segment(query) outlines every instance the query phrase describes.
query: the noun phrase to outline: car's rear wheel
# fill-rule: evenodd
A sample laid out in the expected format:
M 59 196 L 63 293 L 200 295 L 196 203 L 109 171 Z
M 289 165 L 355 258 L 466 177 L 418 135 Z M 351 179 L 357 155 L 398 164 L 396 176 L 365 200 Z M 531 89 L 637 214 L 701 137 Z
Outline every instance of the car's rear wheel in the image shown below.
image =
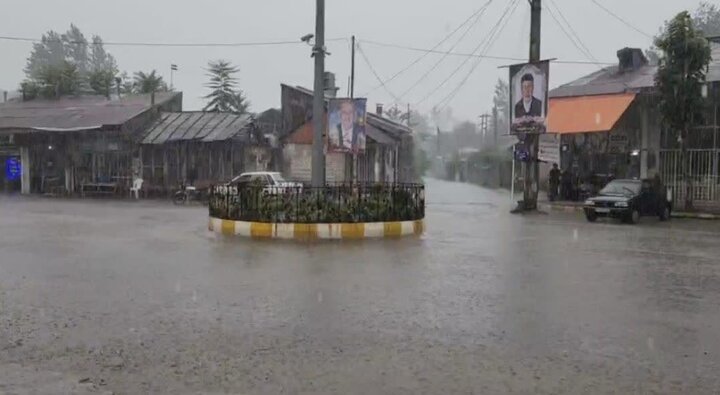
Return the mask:
M 635 209 L 631 211 L 631 212 L 627 217 L 626 221 L 630 224 L 637 224 L 640 220 L 640 214 L 638 210 Z
M 597 218 L 598 218 L 597 214 L 593 211 L 587 211 L 585 215 L 588 222 L 596 222 Z
M 665 206 L 661 211 L 659 215 L 660 222 L 661 221 L 665 221 L 669 220 L 671 216 L 671 212 L 669 207 L 667 206 Z

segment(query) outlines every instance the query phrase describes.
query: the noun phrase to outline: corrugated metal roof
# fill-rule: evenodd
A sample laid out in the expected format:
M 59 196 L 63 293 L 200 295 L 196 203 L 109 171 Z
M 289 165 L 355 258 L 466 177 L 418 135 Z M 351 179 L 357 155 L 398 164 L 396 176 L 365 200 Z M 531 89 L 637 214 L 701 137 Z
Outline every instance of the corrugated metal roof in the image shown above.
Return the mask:
M 617 66 L 612 66 L 598 71 L 574 81 L 551 90 L 550 97 L 564 97 L 615 94 L 630 92 L 638 92 L 642 90 L 654 87 L 654 78 L 657 71 L 657 66 L 645 65 L 633 71 L 628 71 L 620 73 Z
M 221 141 L 238 137 L 247 138 L 247 128 L 251 121 L 251 117 L 247 114 L 241 115 L 230 113 L 202 112 L 180 112 L 178 113 L 163 113 L 159 119 L 149 128 L 142 142 L 144 144 L 162 144 L 167 142 L 189 140 L 196 140 L 204 142 Z
M 386 133 L 382 131 L 371 124 L 369 122 L 366 126 L 366 133 L 369 138 L 383 145 L 397 145 L 399 142 L 392 138 Z
M 110 100 L 102 96 L 65 97 L 53 100 L 14 101 L 0 104 L 0 129 L 11 129 L 61 132 L 70 131 L 97 130 L 107 127 L 113 127 L 122 125 L 150 108 L 150 95 L 139 95 Z M 155 103 L 159 105 L 169 101 L 181 93 L 157 93 Z
M 616 94 L 628 92 L 639 92 L 646 89 L 652 89 L 655 84 L 654 78 L 657 72 L 657 66 L 645 65 L 634 71 L 630 72 L 619 73 L 617 66 L 608 67 L 551 90 L 550 97 L 563 97 L 597 95 Z M 712 57 L 706 77 L 707 82 L 720 81 L 720 43 L 710 42 Z

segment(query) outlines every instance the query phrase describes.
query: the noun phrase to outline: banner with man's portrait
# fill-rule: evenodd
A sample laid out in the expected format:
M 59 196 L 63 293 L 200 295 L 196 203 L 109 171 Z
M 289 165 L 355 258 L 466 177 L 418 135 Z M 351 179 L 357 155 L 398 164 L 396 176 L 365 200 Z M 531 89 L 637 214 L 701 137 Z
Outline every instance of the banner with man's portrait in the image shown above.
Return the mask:
M 510 105 L 511 125 L 510 129 L 512 134 L 527 133 L 535 134 L 547 132 L 548 99 L 549 60 L 535 63 L 529 63 L 510 66 Z
M 359 154 L 365 151 L 366 145 L 366 106 L 367 100 L 363 98 L 349 99 L 351 98 L 341 98 L 337 99 L 330 99 L 328 112 L 327 141 L 327 152 L 338 152 Z

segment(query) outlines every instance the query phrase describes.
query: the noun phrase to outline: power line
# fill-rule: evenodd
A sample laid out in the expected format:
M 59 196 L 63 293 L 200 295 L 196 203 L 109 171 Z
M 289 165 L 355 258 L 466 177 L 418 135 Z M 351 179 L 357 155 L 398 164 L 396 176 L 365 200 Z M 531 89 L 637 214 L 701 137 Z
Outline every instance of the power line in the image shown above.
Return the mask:
M 81 41 L 45 40 L 45 42 L 52 41 L 58 41 L 72 44 L 114 46 L 158 47 L 243 47 L 262 46 L 291 45 L 304 44 L 304 42 L 298 40 L 274 41 L 248 42 L 222 43 L 172 43 L 150 42 L 104 42 L 95 44 L 91 42 Z M 32 38 L 9 36 L 0 36 L 0 40 L 40 43 L 44 40 Z M 346 38 L 332 38 L 325 41 L 344 41 L 349 40 Z
M 416 87 L 423 82 L 428 75 L 438 68 L 441 63 L 446 59 L 449 54 L 450 53 L 446 53 L 412 85 L 400 95 L 401 99 L 409 93 Z M 456 41 L 449 49 L 448 52 L 453 51 L 458 44 L 463 40 L 472 29 L 480 20 L 487 8 L 492 2 L 491 0 L 485 4 L 483 12 L 478 15 L 475 20 Z
M 651 39 L 655 39 L 654 38 L 653 36 L 642 31 L 621 17 L 604 6 L 600 4 L 597 0 L 591 0 L 592 2 L 607 13 L 615 18 L 633 30 Z
M 369 40 L 363 40 L 363 43 L 373 45 L 407 50 L 412 51 L 427 52 L 437 54 L 444 54 L 461 57 L 479 58 L 508 61 L 518 61 L 522 62 L 527 61 L 527 58 L 486 55 L 482 55 L 473 53 L 466 53 L 460 52 L 435 50 L 410 46 L 406 46 L 398 44 L 380 42 Z M 588 61 L 576 60 L 553 60 L 553 63 L 558 64 L 583 64 L 594 65 L 598 63 Z M 599 64 L 608 65 L 613 65 L 613 62 L 599 62 Z
M 600 64 L 586 45 L 582 41 L 577 33 L 569 22 L 565 17 L 562 11 L 557 4 L 552 0 L 548 0 L 547 8 L 551 16 L 561 29 L 574 45 L 592 61 L 600 70 L 604 70 L 604 65 Z M 550 2 L 552 2 L 557 12 L 565 23 L 572 34 L 572 35 L 564 28 L 562 23 L 557 18 L 550 7 Z M 622 81 L 619 82 L 627 88 L 630 88 L 628 84 Z
M 381 78 L 375 69 L 370 62 L 367 56 L 362 48 L 358 42 L 357 45 L 357 49 L 364 61 L 375 77 L 380 84 L 390 96 L 394 99 L 396 103 L 399 102 L 398 97 L 388 88 L 386 84 Z
M 566 36 L 579 51 L 590 60 L 596 63 L 597 61 L 588 48 L 583 42 L 567 20 L 562 13 L 558 6 L 550 0 L 548 1 L 546 8 L 550 15 L 555 21 Z M 569 29 L 566 29 L 563 24 L 557 17 L 550 6 L 551 2 Z
M 460 70 L 472 57 L 467 57 L 454 71 L 437 86 L 420 100 L 415 103 L 415 107 L 428 99 L 444 86 L 449 80 L 457 74 Z M 481 40 L 478 46 L 473 49 L 472 54 L 475 55 L 481 48 L 484 44 L 488 42 L 490 37 L 494 34 L 494 32 L 499 26 L 502 22 L 509 11 L 513 6 L 517 4 L 518 0 L 513 0 L 513 2 L 509 3 L 504 12 L 496 23 L 490 31 L 490 35 L 486 36 L 485 40 Z
M 520 0 L 515 0 L 510 6 L 503 15 L 496 25 L 492 34 L 486 43 L 482 53 L 486 53 L 491 48 L 499 34 L 501 34 L 520 3 Z M 469 78 L 471 76 L 482 61 L 482 57 L 475 62 L 475 63 L 456 88 L 447 95 L 439 104 L 443 110 L 450 103 L 465 84 Z
M 432 47 L 431 51 L 424 51 L 425 53 L 420 56 L 408 65 L 393 75 L 381 84 L 373 88 L 365 94 L 365 96 L 386 84 L 389 83 L 421 61 L 423 59 L 430 53 L 438 48 L 448 40 L 464 26 L 474 18 L 481 12 L 483 12 L 487 7 L 493 0 L 489 0 L 485 5 L 477 10 L 469 17 L 447 35 L 439 42 L 434 46 Z M 368 41 L 369 44 L 373 42 Z

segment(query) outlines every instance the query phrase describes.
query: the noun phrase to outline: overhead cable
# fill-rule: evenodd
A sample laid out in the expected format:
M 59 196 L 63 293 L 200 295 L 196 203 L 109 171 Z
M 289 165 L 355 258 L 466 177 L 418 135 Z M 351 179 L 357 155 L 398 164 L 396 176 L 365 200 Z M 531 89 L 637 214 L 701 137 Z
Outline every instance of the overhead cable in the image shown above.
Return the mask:
M 655 39 L 653 36 L 639 29 L 632 24 L 627 21 L 601 4 L 596 0 L 591 0 L 593 3 L 610 15 L 631 29 L 651 39 Z
M 357 49 L 366 64 L 375 77 L 376 79 L 385 90 L 393 99 L 396 103 L 400 101 L 397 96 L 390 90 L 372 65 L 364 51 L 359 43 L 356 43 Z
M 151 42 L 105 42 L 99 43 L 96 45 L 111 46 L 125 46 L 148 47 L 245 47 L 262 46 L 291 45 L 304 44 L 304 42 L 297 40 L 287 40 L 285 41 L 272 41 L 221 43 L 216 42 L 200 43 L 173 43 Z M 4 36 L 0 36 L 0 40 L 39 43 L 44 41 L 41 39 L 30 38 L 24 37 Z M 70 44 L 93 45 L 96 43 L 84 41 L 62 41 Z M 346 38 L 330 38 L 325 41 L 344 41 L 349 40 Z
M 494 38 L 500 26 L 504 26 L 505 19 L 512 9 L 513 11 L 519 2 L 519 0 L 514 0 L 508 4 L 508 5 L 499 19 L 491 29 L 488 36 L 477 45 L 472 52 L 473 55 L 484 52 L 482 49 L 487 48 L 487 46 Z M 438 85 L 421 99 L 415 103 L 416 106 L 424 102 L 434 95 L 438 91 L 460 71 L 471 58 L 472 57 L 467 57 L 460 65 L 453 70 L 453 72 Z M 478 62 L 483 58 L 480 58 L 476 61 Z
M 439 66 L 448 56 L 450 51 L 453 51 L 456 47 L 468 34 L 477 24 L 480 20 L 485 11 L 492 1 L 491 0 L 486 3 L 485 8 L 482 13 L 479 14 L 473 23 L 468 26 L 468 27 L 463 33 L 440 59 L 433 64 L 421 77 L 400 95 L 400 99 L 404 98 L 410 92 L 424 81 L 425 81 L 429 74 L 436 70 Z
M 405 67 L 394 74 L 386 80 L 382 84 L 378 85 L 367 92 L 365 96 L 383 86 L 391 82 L 414 66 L 438 48 L 448 40 L 464 26 L 474 19 L 486 9 L 493 0 L 489 0 L 486 4 L 477 10 L 464 21 L 429 50 L 427 51 L 422 51 L 425 52 Z M 370 41 L 365 41 L 369 43 L 374 43 Z
M 501 19 L 498 24 L 496 24 L 495 28 L 482 51 L 485 54 L 493 45 L 498 36 L 501 34 L 520 3 L 520 0 L 518 0 L 511 4 L 511 8 L 507 9 L 503 17 L 505 17 L 504 21 Z M 468 79 L 472 75 L 483 59 L 479 58 L 454 90 L 449 93 L 439 104 L 442 106 L 441 111 L 452 101 L 457 94 L 464 86 Z

